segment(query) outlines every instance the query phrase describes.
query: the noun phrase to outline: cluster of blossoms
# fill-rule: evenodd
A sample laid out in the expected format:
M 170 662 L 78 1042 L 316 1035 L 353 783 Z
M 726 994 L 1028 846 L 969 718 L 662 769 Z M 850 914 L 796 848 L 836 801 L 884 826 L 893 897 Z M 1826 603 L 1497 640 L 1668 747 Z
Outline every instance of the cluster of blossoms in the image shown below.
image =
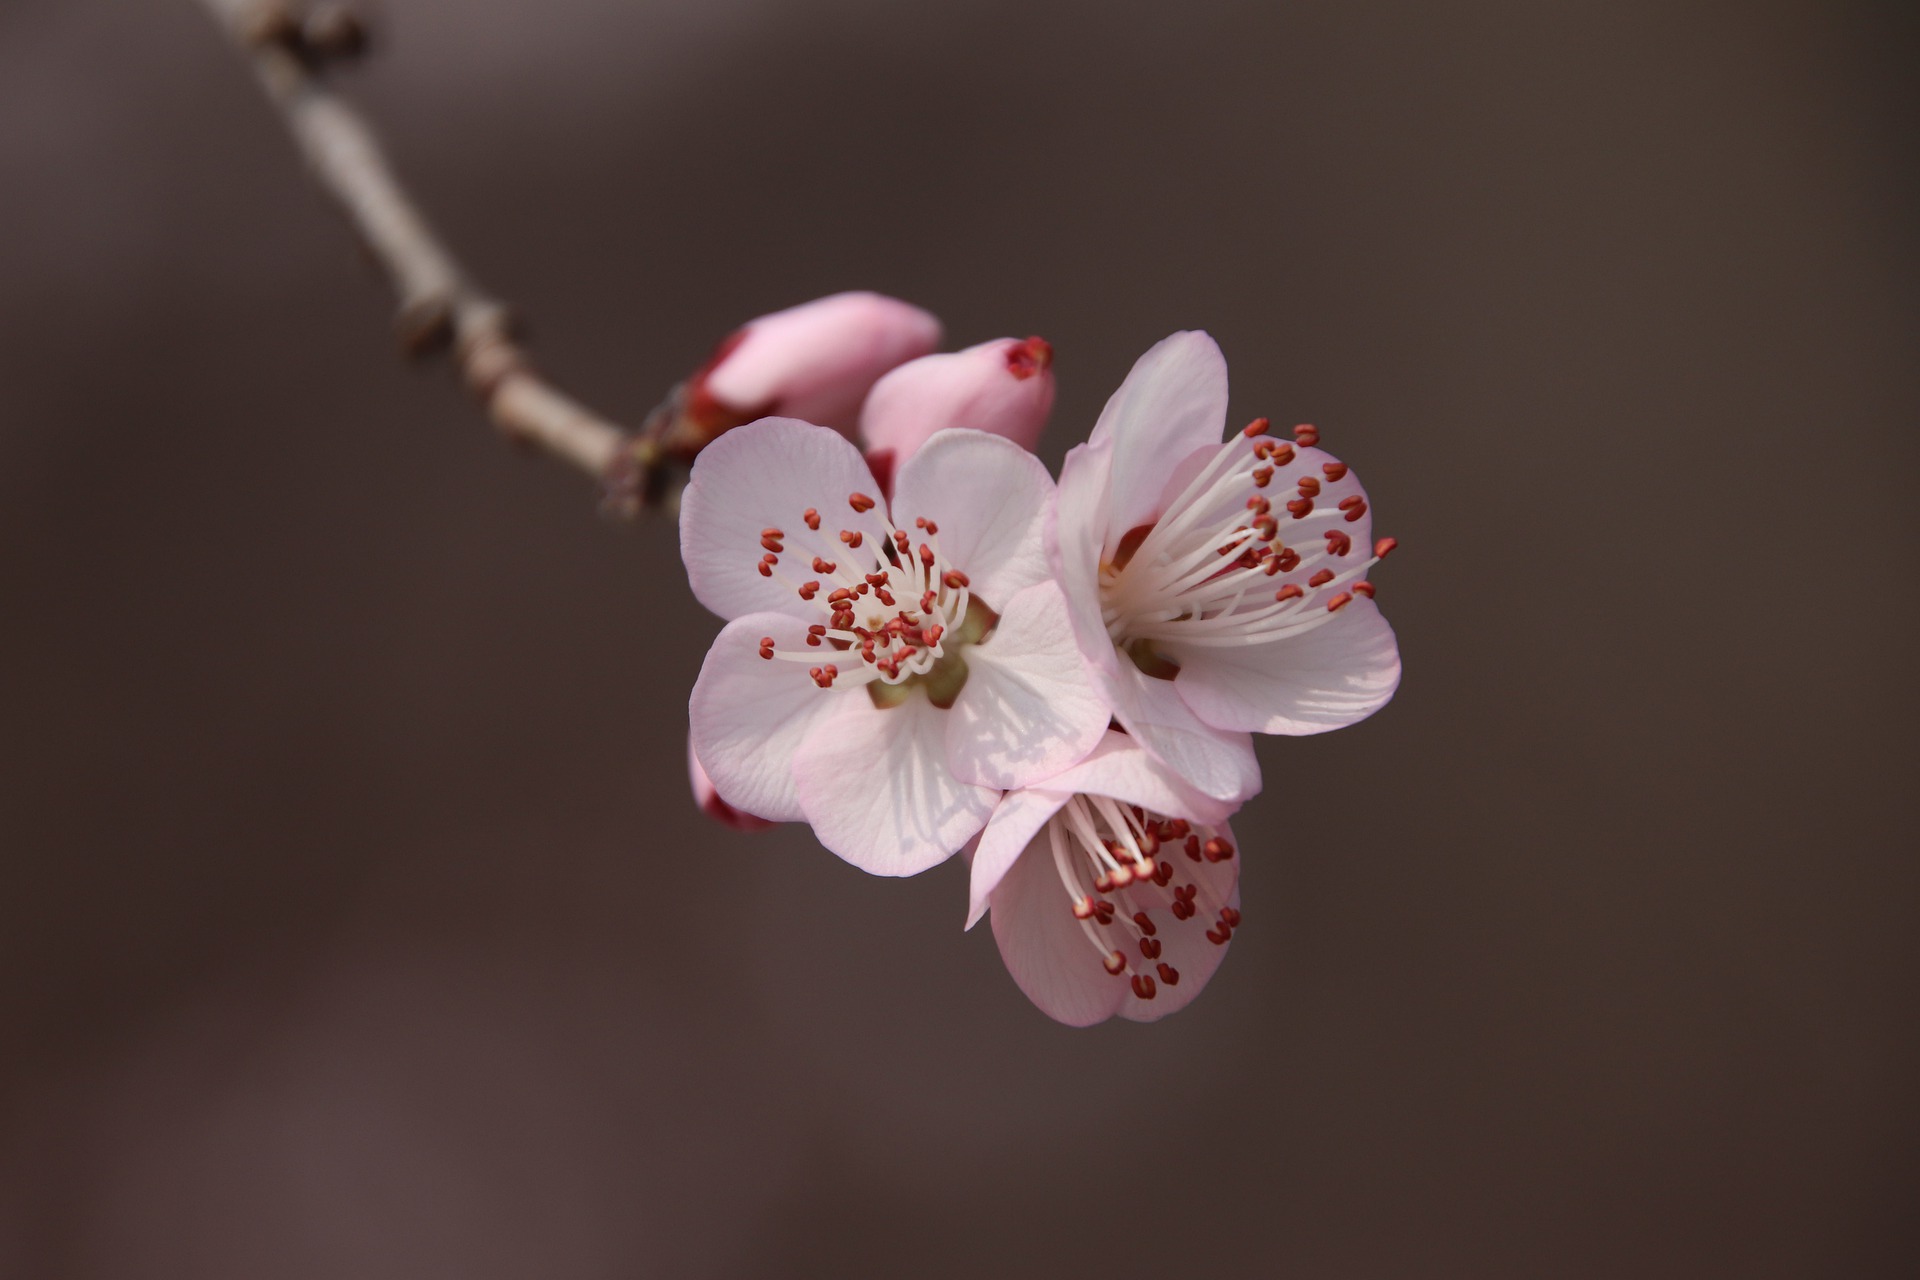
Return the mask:
M 690 697 L 690 774 L 704 808 L 739 827 L 804 820 L 827 849 L 875 875 L 913 875 L 964 851 L 971 859 L 969 928 L 986 914 L 1013 978 L 1042 1011 L 1067 1024 L 1156 1019 L 1186 1004 L 1213 974 L 1240 924 L 1237 844 L 1227 821 L 1261 786 L 1251 733 L 1314 734 L 1361 720 L 1389 700 L 1400 678 L 1397 648 L 1366 574 L 1394 545 L 1372 537 L 1370 506 L 1356 476 L 1303 425 L 1283 440 L 1262 420 L 1226 435 L 1227 375 L 1218 347 L 1202 332 L 1178 332 L 1143 355 L 1055 482 L 1030 451 L 1053 405 L 1052 349 L 1039 339 L 1002 339 L 943 355 L 934 318 L 889 298 L 849 293 L 760 319 L 730 339 L 688 385 L 722 430 L 699 456 L 681 503 L 681 548 L 694 593 L 725 622 Z

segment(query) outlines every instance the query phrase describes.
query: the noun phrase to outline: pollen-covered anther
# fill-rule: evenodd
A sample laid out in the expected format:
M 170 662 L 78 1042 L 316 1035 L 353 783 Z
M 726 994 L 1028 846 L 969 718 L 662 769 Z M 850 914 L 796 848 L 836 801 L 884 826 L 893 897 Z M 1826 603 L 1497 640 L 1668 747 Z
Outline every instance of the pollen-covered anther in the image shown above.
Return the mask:
M 957 590 L 970 585 L 970 581 L 967 575 L 959 570 L 949 570 L 942 576 L 942 582 L 947 588 Z
M 1274 598 L 1276 602 L 1284 602 L 1291 599 L 1301 598 L 1304 594 L 1302 588 L 1295 584 L 1289 584 L 1285 585 L 1277 591 Z
M 936 623 L 923 628 L 920 633 L 920 638 L 925 646 L 931 649 L 939 644 L 945 629 Z
M 923 530 L 930 536 L 937 536 L 938 530 L 937 524 L 923 517 L 916 517 L 914 523 L 915 527 Z
M 1303 519 L 1314 510 L 1314 504 L 1310 498 L 1301 497 L 1287 502 L 1286 507 L 1290 514 L 1296 519 Z
M 1311 424 L 1300 424 L 1295 426 L 1293 432 L 1296 443 L 1304 447 L 1315 447 L 1319 444 L 1320 434 L 1318 428 Z
M 1133 921 L 1140 929 L 1142 933 L 1150 937 L 1157 933 L 1157 929 L 1148 914 L 1143 911 L 1138 911 L 1132 917 Z
M 1362 595 L 1370 599 L 1375 598 L 1376 586 L 1370 581 L 1363 580 L 1353 583 L 1351 590 L 1356 594 Z
M 796 590 L 801 599 L 811 601 L 819 591 L 821 584 L 817 581 L 809 580 Z
M 1345 509 L 1344 519 L 1350 523 L 1358 521 L 1367 514 L 1367 506 L 1364 500 L 1359 500 L 1349 507 L 1345 501 L 1341 504 Z
M 1124 953 L 1116 949 L 1108 953 L 1102 962 L 1108 973 L 1115 976 L 1122 974 L 1127 969 L 1127 961 Z
M 770 660 L 774 659 L 774 639 L 769 636 L 765 636 L 760 639 L 758 650 L 761 659 Z
M 1337 462 L 1331 462 L 1322 465 L 1322 471 L 1329 482 L 1337 482 L 1342 479 L 1348 474 L 1349 468 L 1348 464 Z
M 1246 504 L 1247 509 L 1263 515 L 1271 511 L 1271 503 L 1265 496 L 1256 495 L 1247 499 Z
M 1351 550 L 1351 538 L 1342 531 L 1329 531 L 1326 535 L 1328 554 L 1336 556 L 1346 556 Z
M 1271 466 L 1265 466 L 1255 469 L 1252 473 L 1252 481 L 1256 487 L 1265 488 L 1271 481 L 1274 471 Z
M 1384 559 L 1399 545 L 1397 539 L 1390 537 L 1385 537 L 1376 541 L 1373 551 L 1374 555 L 1377 559 Z
M 849 495 L 848 504 L 856 513 L 864 513 L 873 509 L 876 504 L 874 498 L 859 492 L 854 492 Z
M 1143 1000 L 1150 1000 L 1154 998 L 1156 991 L 1155 983 L 1153 978 L 1144 974 L 1134 974 L 1131 981 L 1131 986 L 1135 996 Z
M 1309 577 L 1307 585 L 1314 588 L 1319 588 L 1331 582 L 1336 575 L 1329 569 L 1321 569 Z
M 1223 907 L 1220 913 L 1220 921 L 1229 928 L 1238 928 L 1241 922 L 1241 913 L 1233 907 Z
M 1302 496 L 1311 498 L 1316 496 L 1320 493 L 1321 487 L 1319 480 L 1309 474 L 1299 477 L 1297 484 L 1298 491 Z
M 1177 985 L 1180 978 L 1179 970 L 1167 963 L 1163 962 L 1156 965 L 1156 970 L 1162 982 L 1169 987 Z
M 1269 431 L 1271 424 L 1269 419 L 1265 417 L 1258 417 L 1251 422 L 1242 430 L 1245 436 L 1251 438 L 1264 435 Z
M 850 548 L 859 548 L 863 542 L 863 533 L 858 531 L 841 530 L 838 535 L 840 540 Z
M 1352 594 L 1348 592 L 1342 592 L 1328 601 L 1327 606 L 1328 612 L 1337 612 L 1352 602 Z
M 1224 945 L 1231 939 L 1231 931 L 1219 928 L 1210 928 L 1204 933 L 1207 940 L 1216 945 Z
M 1234 855 L 1235 850 L 1231 843 L 1222 838 L 1215 837 L 1205 842 L 1203 849 L 1204 856 L 1208 862 L 1218 862 L 1230 860 Z
M 1142 956 L 1148 960 L 1157 960 L 1162 953 L 1163 945 L 1159 939 L 1152 937 L 1142 937 L 1138 942 L 1138 948 Z
M 803 514 L 802 519 L 809 529 L 816 532 L 820 527 L 820 517 L 818 511 L 814 508 L 807 508 Z
M 1073 902 L 1072 910 L 1076 919 L 1083 920 L 1092 919 L 1096 913 L 1094 902 L 1090 895 L 1084 895 Z

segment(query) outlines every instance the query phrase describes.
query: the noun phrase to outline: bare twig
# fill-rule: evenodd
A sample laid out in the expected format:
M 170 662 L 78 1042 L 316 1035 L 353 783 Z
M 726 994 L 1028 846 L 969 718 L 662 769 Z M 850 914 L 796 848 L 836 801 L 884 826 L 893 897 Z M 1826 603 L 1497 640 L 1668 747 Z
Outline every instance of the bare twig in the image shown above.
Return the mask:
M 406 352 L 417 356 L 449 346 L 461 375 L 499 429 L 510 438 L 542 449 L 606 483 L 610 507 L 626 515 L 660 489 L 662 451 L 651 430 L 636 437 L 566 396 L 541 378 L 513 334 L 507 308 L 480 289 L 449 251 L 399 181 L 366 119 L 326 84 L 323 65 L 331 58 L 357 53 L 364 34 L 347 9 L 332 4 L 301 11 L 287 0 L 200 0 L 234 41 L 283 118 L 312 174 L 337 204 L 389 278 L 399 299 L 396 329 Z

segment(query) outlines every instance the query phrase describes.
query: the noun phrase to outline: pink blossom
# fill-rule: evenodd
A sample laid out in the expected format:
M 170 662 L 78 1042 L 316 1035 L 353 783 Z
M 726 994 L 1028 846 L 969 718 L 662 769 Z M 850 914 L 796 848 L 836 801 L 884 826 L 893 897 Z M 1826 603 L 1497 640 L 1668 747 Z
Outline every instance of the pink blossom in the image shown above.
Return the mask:
M 1349 467 L 1317 447 L 1318 431 L 1301 426 L 1290 443 L 1268 435 L 1264 419 L 1220 442 L 1227 406 L 1226 368 L 1218 348 L 1204 332 L 1177 333 L 1146 352 L 1108 403 L 1088 443 L 1072 450 L 1064 464 L 1049 545 L 1078 635 L 1121 724 L 1152 753 L 1209 796 L 1244 799 L 1259 785 L 1248 732 L 1312 734 L 1354 723 L 1381 707 L 1397 688 L 1401 666 L 1394 635 L 1375 605 L 1367 571 L 1394 543 L 1373 541 L 1367 496 Z
M 1118 1014 L 1134 1021 L 1153 1021 L 1189 1004 L 1216 971 L 1239 921 L 1237 849 L 1225 821 L 1233 807 L 1192 790 L 1123 733 L 1110 732 L 1087 760 L 1033 787 L 1006 794 L 981 835 L 972 863 L 969 929 L 990 908 L 993 931 L 1007 969 L 1026 995 L 1047 1015 L 1069 1025 L 1091 1025 Z
M 690 786 L 697 806 L 710 817 L 724 825 L 740 831 L 753 831 L 764 830 L 774 825 L 764 820 L 741 812 L 721 798 L 699 761 L 689 737 L 687 755 Z
M 911 875 L 951 855 L 981 828 L 1002 790 L 1057 772 L 1091 751 L 1110 719 L 1085 667 L 1043 549 L 1042 528 L 1054 487 L 1042 464 L 1009 440 L 973 431 L 944 431 L 901 467 L 892 503 L 874 497 L 876 480 L 854 445 L 832 431 L 786 419 L 769 419 L 727 433 L 700 454 L 682 501 L 681 546 L 694 594 L 727 622 L 708 655 L 689 704 L 694 749 L 721 797 L 740 811 L 771 821 L 808 820 L 823 844 L 853 864 L 878 874 Z
M 735 425 L 776 414 L 845 430 L 852 430 L 863 401 L 880 376 L 906 362 L 936 350 L 942 335 L 941 324 L 932 314 L 899 300 L 869 292 L 845 292 L 756 318 L 725 339 L 685 388 L 685 412 L 710 438 Z
M 860 437 L 877 472 L 887 465 L 900 465 L 938 431 L 950 428 L 969 428 L 1000 435 L 1032 450 L 1047 420 L 1055 395 L 1051 345 L 1039 337 L 1023 339 L 1001 338 L 956 352 L 924 356 L 895 368 L 875 384 L 860 414 Z

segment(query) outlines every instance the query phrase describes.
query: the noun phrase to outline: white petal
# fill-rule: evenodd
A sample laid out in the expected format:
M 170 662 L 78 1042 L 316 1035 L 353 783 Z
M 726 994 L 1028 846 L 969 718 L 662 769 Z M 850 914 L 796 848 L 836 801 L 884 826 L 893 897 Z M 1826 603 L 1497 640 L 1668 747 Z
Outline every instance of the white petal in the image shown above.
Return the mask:
M 986 911 L 991 896 L 1034 836 L 1070 798 L 1070 794 L 1037 789 L 1023 789 L 1006 794 L 996 807 L 979 839 L 971 862 L 969 914 L 964 928 L 971 930 Z
M 1111 709 L 1087 667 L 1066 616 L 1066 604 L 1058 586 L 1044 581 L 1015 594 L 986 642 L 962 650 L 969 677 L 948 717 L 946 729 L 947 757 L 957 777 L 980 785 L 1004 788 L 1023 786 L 1056 773 L 1084 757 L 1097 744 L 1111 720 Z
M 681 501 L 680 531 L 682 555 L 695 596 L 724 619 L 773 610 L 811 621 L 822 620 L 822 606 L 799 599 L 796 584 L 817 578 L 809 566 L 816 555 L 838 562 L 847 550 L 836 537 L 839 530 L 861 530 L 869 546 L 877 546 L 883 527 L 879 508 L 862 515 L 849 507 L 849 495 L 858 492 L 877 498 L 881 491 L 858 450 L 837 432 L 792 419 L 765 419 L 726 432 L 700 453 Z M 777 574 L 763 578 L 757 568 L 764 554 L 761 533 L 769 527 L 784 533 Z M 818 508 L 822 526 L 816 533 L 802 521 L 808 507 Z
M 1003 960 L 1018 986 L 1040 1010 L 1061 1023 L 1076 1026 L 1092 1025 L 1112 1017 L 1131 996 L 1126 977 L 1107 974 L 1100 953 L 1072 914 L 1071 899 L 1060 882 L 1044 830 L 1029 845 L 1000 882 L 991 899 L 991 925 Z
M 815 685 L 801 665 L 779 659 L 765 660 L 759 656 L 760 637 L 771 636 L 779 648 L 805 651 L 805 624 L 782 614 L 755 613 L 731 622 L 721 631 L 708 652 L 689 702 L 690 745 L 721 798 L 738 810 L 771 821 L 795 821 L 803 817 L 795 792 L 792 760 L 807 734 L 836 704 L 854 700 L 871 705 L 863 690 L 852 688 L 824 690 Z
M 1067 602 L 1069 618 L 1083 653 L 1097 671 L 1115 672 L 1119 661 L 1104 621 L 1099 589 L 1099 571 L 1106 534 L 1113 450 L 1084 444 L 1070 451 L 1063 464 L 1056 500 L 1047 520 L 1046 538 L 1050 562 Z
M 1015 593 L 1050 576 L 1043 541 L 1043 523 L 1055 487 L 1042 462 L 1012 441 L 980 431 L 954 430 L 938 432 L 905 463 L 895 480 L 893 507 L 896 526 L 921 541 L 913 520 L 922 516 L 938 525 L 937 545 L 942 561 L 969 576 L 972 591 L 1002 611 Z
M 1240 803 L 1212 798 L 1192 787 L 1127 734 L 1109 730 L 1092 753 L 1075 765 L 1041 783 L 1050 792 L 1079 793 L 1105 796 L 1161 814 L 1204 823 L 1220 823 L 1238 809 Z
M 1107 404 L 1090 438 L 1092 444 L 1112 443 L 1114 452 L 1111 532 L 1118 536 L 1158 515 L 1158 502 L 1172 467 L 1200 447 L 1221 442 L 1228 400 L 1226 363 L 1216 343 L 1202 331 L 1174 333 L 1143 355 Z
M 1260 790 L 1260 773 L 1248 733 L 1219 730 L 1201 721 L 1176 690 L 1173 682 L 1147 677 L 1128 663 L 1107 686 L 1113 701 L 1115 718 L 1141 745 L 1193 787 L 1207 795 L 1223 801 L 1243 801 Z
M 947 715 L 917 692 L 899 707 L 877 710 L 863 691 L 846 699 L 810 733 L 793 766 L 800 804 L 822 845 L 857 867 L 877 875 L 910 876 L 946 860 L 980 830 L 999 797 L 995 790 L 958 781 L 948 766 L 943 738 Z
M 1402 669 L 1393 632 L 1373 601 L 1357 596 L 1330 621 L 1300 636 L 1242 648 L 1165 645 L 1165 653 L 1182 667 L 1173 687 L 1200 720 L 1221 729 L 1295 735 L 1315 734 L 1352 724 L 1372 714 L 1393 697 Z

